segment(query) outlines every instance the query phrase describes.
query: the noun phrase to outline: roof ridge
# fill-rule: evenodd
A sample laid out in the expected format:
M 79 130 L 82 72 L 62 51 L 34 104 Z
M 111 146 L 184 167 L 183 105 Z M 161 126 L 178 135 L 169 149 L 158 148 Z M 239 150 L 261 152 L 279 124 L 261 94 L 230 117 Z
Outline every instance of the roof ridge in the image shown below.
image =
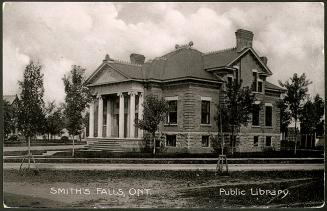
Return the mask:
M 202 54 L 207 55 L 219 53 L 222 53 L 228 51 L 230 51 L 236 49 L 236 47 L 231 47 L 233 48 L 227 48 L 219 50 L 211 51 L 204 53 Z
M 125 64 L 135 66 L 143 66 L 140 64 L 132 63 L 129 61 L 118 59 L 114 59 L 114 62 L 122 64 Z

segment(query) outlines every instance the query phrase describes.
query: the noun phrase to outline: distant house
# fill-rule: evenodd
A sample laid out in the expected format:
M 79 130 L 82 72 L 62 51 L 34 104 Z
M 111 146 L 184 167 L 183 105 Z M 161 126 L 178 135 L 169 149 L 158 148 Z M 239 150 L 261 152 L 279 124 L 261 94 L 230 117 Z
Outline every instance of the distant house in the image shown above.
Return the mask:
M 12 106 L 17 106 L 18 101 L 19 99 L 17 95 L 17 94 L 15 95 L 5 95 L 3 96 L 3 100 L 7 102 Z
M 14 112 L 17 111 L 18 107 L 18 103 L 19 99 L 17 95 L 4 95 L 3 98 L 4 101 L 6 101 Z M 16 126 L 12 131 L 10 135 L 17 135 L 18 133 L 17 124 L 17 120 L 14 118 L 13 117 L 11 121 L 13 121 Z
M 266 57 L 258 55 L 252 46 L 254 34 L 250 31 L 240 29 L 235 32 L 236 38 L 236 47 L 205 53 L 193 48 L 193 41 L 185 45 L 177 45 L 169 53 L 145 62 L 145 56 L 134 53 L 130 55 L 130 62 L 124 62 L 113 59 L 108 54 L 100 65 L 85 82 L 97 99 L 90 104 L 90 115 L 87 139 L 95 145 L 100 142 L 104 145 L 101 149 L 106 150 L 104 142 L 108 142 L 107 146 L 113 146 L 112 142 L 125 150 L 138 150 L 144 141 L 143 131 L 135 127 L 134 120 L 142 117 L 143 113 L 142 104 L 146 95 L 153 94 L 168 100 L 170 110 L 164 123 L 160 124 L 159 131 L 163 134 L 164 145 L 167 152 L 209 153 L 213 151 L 210 135 L 217 134 L 218 129 L 214 117 L 217 111 L 216 105 L 220 104 L 227 83 L 233 79 L 242 80 L 244 86 L 251 87 L 256 99 L 251 120 L 247 127 L 242 127 L 233 147 L 227 139 L 225 143 L 239 152 L 263 151 L 267 148 L 280 149 L 280 112 L 277 103 L 285 89 L 266 81 L 273 74 L 268 66 Z

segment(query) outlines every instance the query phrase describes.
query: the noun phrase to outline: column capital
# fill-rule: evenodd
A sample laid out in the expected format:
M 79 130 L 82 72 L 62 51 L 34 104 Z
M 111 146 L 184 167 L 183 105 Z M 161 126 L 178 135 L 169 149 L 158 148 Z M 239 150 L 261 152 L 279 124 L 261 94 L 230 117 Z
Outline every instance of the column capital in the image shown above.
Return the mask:
M 129 90 L 128 95 L 135 95 L 133 96 L 137 95 L 137 92 L 135 91 L 130 91 Z
M 118 95 L 116 96 L 120 97 L 124 97 L 123 93 L 121 92 L 116 94 Z
M 144 92 L 139 92 L 139 96 L 144 96 Z
M 96 97 L 97 99 L 102 100 L 102 95 L 98 94 Z

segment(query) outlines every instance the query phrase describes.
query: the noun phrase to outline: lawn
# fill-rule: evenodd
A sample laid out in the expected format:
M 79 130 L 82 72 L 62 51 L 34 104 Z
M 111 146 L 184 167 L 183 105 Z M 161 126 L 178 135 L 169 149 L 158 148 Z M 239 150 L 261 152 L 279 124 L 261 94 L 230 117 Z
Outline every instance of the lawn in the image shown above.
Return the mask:
M 118 207 L 122 208 L 143 207 L 167 207 L 171 208 L 180 207 L 196 207 L 200 208 L 229 207 L 309 207 L 322 205 L 324 198 L 324 171 L 310 171 L 304 172 L 294 171 L 272 172 L 235 172 L 222 176 L 215 176 L 214 172 L 204 171 L 89 171 L 73 171 L 41 170 L 38 175 L 30 174 L 23 176 L 15 170 L 4 170 L 4 203 L 10 207 L 96 207 L 101 208 Z M 254 195 L 261 191 L 266 191 L 263 195 Z M 278 190 L 283 193 L 276 197 Z M 276 191 L 275 195 L 271 194 Z

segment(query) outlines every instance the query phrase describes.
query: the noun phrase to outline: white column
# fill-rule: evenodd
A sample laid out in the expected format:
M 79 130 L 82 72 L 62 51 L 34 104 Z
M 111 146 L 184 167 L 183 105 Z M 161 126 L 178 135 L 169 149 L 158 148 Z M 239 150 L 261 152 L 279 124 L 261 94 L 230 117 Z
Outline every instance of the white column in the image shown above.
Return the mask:
M 119 101 L 119 138 L 123 138 L 124 136 L 124 95 L 121 93 L 116 94 L 118 95 L 120 100 Z
M 111 137 L 111 112 L 112 108 L 111 107 L 111 102 L 108 98 L 107 103 L 106 119 L 106 135 L 107 137 Z
M 93 100 L 90 104 L 89 115 L 89 138 L 93 138 L 94 136 L 94 103 Z
M 139 119 L 143 119 L 143 103 L 144 99 L 143 99 L 144 97 L 142 91 L 139 95 L 139 102 L 138 109 L 139 109 L 138 113 L 138 117 Z M 138 130 L 138 136 L 139 138 L 143 138 L 143 130 L 139 129 Z
M 135 92 L 131 91 L 133 92 L 129 92 L 130 98 L 130 112 L 129 110 L 130 115 L 129 128 L 130 133 L 129 134 L 130 136 L 128 137 L 133 138 L 135 137 L 135 128 L 134 124 L 135 120 Z
M 103 101 L 101 96 L 99 96 L 98 99 L 98 137 L 103 137 Z

